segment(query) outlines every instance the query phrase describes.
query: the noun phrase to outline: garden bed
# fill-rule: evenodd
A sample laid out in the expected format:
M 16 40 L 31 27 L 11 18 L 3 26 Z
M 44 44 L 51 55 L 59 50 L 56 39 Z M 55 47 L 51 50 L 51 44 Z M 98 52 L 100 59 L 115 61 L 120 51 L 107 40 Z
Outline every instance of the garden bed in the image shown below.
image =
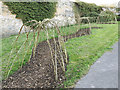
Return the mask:
M 62 70 L 60 66 L 60 63 L 58 63 L 58 81 L 56 81 L 54 77 L 55 77 L 54 72 L 53 66 L 52 64 L 50 51 L 47 41 L 42 41 L 44 42 L 40 42 L 37 47 L 34 59 L 32 56 L 30 62 L 26 63 L 26 65 L 25 65 L 20 69 L 12 75 L 6 80 L 3 81 L 3 88 L 22 88 L 20 87 L 25 88 L 38 88 L 36 87 L 43 88 L 52 88 L 59 87 L 59 85 L 61 85 L 60 87 L 65 87 L 63 86 L 63 82 L 65 79 L 65 74 Z M 76 32 L 76 33 L 64 36 L 63 36 L 66 42 L 69 39 L 82 36 L 83 35 L 89 35 L 90 28 L 83 28 L 85 29 L 81 29 Z M 55 48 L 54 45 L 54 41 L 55 40 L 51 39 L 49 40 L 51 45 L 53 49 Z M 102 28 L 100 27 L 91 27 L 97 29 Z M 58 38 L 55 38 L 57 42 L 57 44 L 59 44 L 58 42 Z M 60 59 L 60 57 L 58 54 L 58 59 Z M 65 57 L 65 54 L 62 56 Z M 66 69 L 66 65 L 65 63 L 65 67 Z
M 118 24 L 116 23 L 97 23 L 100 24 Z

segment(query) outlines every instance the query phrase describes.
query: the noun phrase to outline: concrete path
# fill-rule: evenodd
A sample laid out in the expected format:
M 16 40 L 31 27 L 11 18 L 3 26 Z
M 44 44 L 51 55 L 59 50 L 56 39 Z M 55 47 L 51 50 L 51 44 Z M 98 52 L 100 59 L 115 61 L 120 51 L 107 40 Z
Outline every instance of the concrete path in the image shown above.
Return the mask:
M 118 43 L 116 43 L 112 46 L 113 50 L 111 51 L 107 51 L 109 52 L 104 53 L 104 55 L 95 62 L 91 67 L 91 68 L 86 76 L 85 76 L 80 80 L 76 83 L 75 88 L 118 88 Z M 119 42 L 120 44 L 120 41 Z

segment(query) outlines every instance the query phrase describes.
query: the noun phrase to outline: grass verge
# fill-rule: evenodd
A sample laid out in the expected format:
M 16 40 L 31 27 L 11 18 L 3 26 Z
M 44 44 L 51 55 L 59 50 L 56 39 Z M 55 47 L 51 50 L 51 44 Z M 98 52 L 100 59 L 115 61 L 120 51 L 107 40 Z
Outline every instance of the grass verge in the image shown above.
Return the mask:
M 96 29 L 98 30 L 93 29 L 92 32 L 92 34 L 88 36 L 84 36 L 76 38 L 71 39 L 66 42 L 66 45 L 67 51 L 69 55 L 69 65 L 67 66 L 66 79 L 67 79 L 64 83 L 65 87 L 73 87 L 76 81 L 81 78 L 81 77 L 87 73 L 91 65 L 101 56 L 102 56 L 103 53 L 105 53 L 105 51 L 111 50 L 111 46 L 117 41 L 118 41 L 118 25 L 116 24 L 103 24 L 99 25 L 101 24 L 97 25 L 104 28 L 100 29 Z

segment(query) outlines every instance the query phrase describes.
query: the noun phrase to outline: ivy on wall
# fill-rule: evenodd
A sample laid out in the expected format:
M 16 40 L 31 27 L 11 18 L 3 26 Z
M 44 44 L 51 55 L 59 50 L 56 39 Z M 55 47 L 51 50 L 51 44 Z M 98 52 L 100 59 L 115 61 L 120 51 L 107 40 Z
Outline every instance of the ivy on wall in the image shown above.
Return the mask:
M 74 2 L 74 7 L 73 7 L 75 12 L 75 16 L 76 18 L 83 17 L 92 17 L 94 18 L 90 18 L 90 22 L 96 22 L 98 16 L 101 21 L 99 22 L 105 22 L 112 21 L 113 19 L 113 22 L 115 18 L 115 14 L 111 11 L 109 10 L 103 11 L 102 7 L 103 9 L 103 7 L 95 5 L 97 4 L 92 4 L 83 2 Z M 86 23 L 89 21 L 85 20 L 81 20 L 80 22 Z M 77 20 L 80 20 L 78 19 L 75 20 L 79 23 Z
M 118 12 L 117 19 L 119 22 L 120 20 L 120 7 L 118 8 L 116 8 L 117 14 Z
M 88 21 L 86 20 L 81 20 L 81 21 L 77 18 L 84 17 L 97 17 L 100 13 L 102 11 L 102 7 L 100 6 L 95 5 L 97 4 L 93 4 L 82 2 L 74 2 L 74 6 L 73 9 L 75 13 L 76 22 L 78 23 L 82 22 L 86 23 Z
M 46 18 L 50 18 L 54 17 L 54 15 L 56 11 L 56 4 L 58 3 L 54 2 L 4 2 L 4 4 L 6 4 L 11 12 L 12 14 L 16 14 L 16 18 L 18 18 L 22 19 L 23 23 L 25 23 L 27 21 L 34 20 L 41 21 Z
M 100 6 L 95 5 L 97 4 L 93 4 L 82 2 L 74 2 L 74 8 L 79 8 L 77 9 L 81 17 L 88 17 L 92 16 L 93 17 L 98 15 L 98 13 L 99 15 L 102 10 L 102 7 Z

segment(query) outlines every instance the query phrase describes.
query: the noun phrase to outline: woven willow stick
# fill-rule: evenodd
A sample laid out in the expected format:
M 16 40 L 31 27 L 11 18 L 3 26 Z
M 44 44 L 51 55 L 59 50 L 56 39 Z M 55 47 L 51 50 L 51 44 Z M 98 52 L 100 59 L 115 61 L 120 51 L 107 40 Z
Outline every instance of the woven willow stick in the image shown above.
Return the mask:
M 67 57 L 67 50 L 66 50 L 66 47 L 64 42 L 66 41 L 64 40 L 63 36 L 62 37 L 59 28 L 56 26 L 56 28 L 58 33 L 58 35 L 60 35 L 58 36 L 58 40 L 59 40 L 59 36 L 60 36 L 63 46 L 65 52 L 65 56 L 66 56 L 66 63 L 68 63 L 67 58 L 69 58 Z M 63 65 L 65 65 L 63 64 Z M 70 28 L 69 29 L 70 29 Z M 64 67 L 64 66 L 63 67 Z
M 63 46 L 65 54 L 66 63 L 68 63 L 67 57 L 68 59 L 66 47 L 65 42 L 64 44 L 63 42 Z M 64 40 L 62 41 L 64 42 Z
M 61 60 L 63 59 L 60 59 L 58 60 L 62 69 L 65 68 L 63 66 L 63 62 Z M 61 55 L 60 47 L 57 43 L 58 53 Z M 60 57 L 61 57 L 61 56 L 60 55 Z
M 48 45 L 50 49 L 51 53 L 52 60 L 53 64 L 54 67 L 55 64 L 53 58 L 52 48 L 50 42 L 49 43 L 49 38 L 48 31 L 46 29 L 46 33 Z
M 60 41 L 59 44 L 62 44 L 59 50 L 61 54 L 61 49 L 63 49 L 65 53 L 65 60 L 67 64 L 67 53 L 65 45 L 64 41 L 65 43 L 65 41 L 63 37 L 62 35 L 61 37 L 61 33 L 58 27 L 56 26 L 57 27 L 56 30 L 58 31 L 58 41 Z M 65 28 L 64 27 L 64 29 L 65 29 Z M 69 29 L 70 29 L 70 28 L 69 27 Z M 58 29 L 59 30 L 57 30 L 57 29 Z M 63 55 L 62 54 L 62 56 L 63 56 Z M 64 67 L 63 66 L 63 68 L 64 68 Z
M 22 25 L 20 29 L 17 37 L 15 41 L 12 45 L 14 48 L 15 46 L 17 41 L 23 28 L 23 25 L 24 27 L 26 23 L 33 22 L 34 21 L 35 23 L 36 21 L 37 20 L 34 20 L 30 21 L 29 21 Z M 8 63 L 6 68 L 8 68 L 9 62 L 10 64 L 10 59 L 12 58 L 12 54 L 14 49 L 12 47 L 12 49 L 9 56 Z M 18 54 L 23 46 L 24 45 L 26 44 L 27 40 L 22 44 L 22 45 L 18 51 L 16 56 L 13 61 L 14 62 L 17 57 Z M 7 78 L 12 68 L 13 64 L 12 62 L 12 64 L 9 71 L 8 70 Z
M 25 54 L 24 52 L 24 55 L 22 59 L 21 67 L 22 69 L 23 62 L 27 53 L 29 52 L 29 49 L 31 45 L 33 40 L 35 39 L 33 37 L 29 44 L 26 51 L 24 50 Z M 27 38 L 26 42 L 28 42 L 28 38 L 30 31 L 27 33 Z M 26 44 L 25 43 L 24 49 L 25 49 Z
M 60 46 L 57 44 L 56 43 L 57 47 L 56 48 L 60 49 L 58 50 L 59 54 L 61 57 L 62 59 L 61 58 L 62 62 L 59 60 L 58 60 L 63 71 L 65 71 L 64 62 L 63 56 L 61 56 L 62 54 L 61 51 Z M 55 70 L 55 72 L 56 72 L 56 71 Z
M 24 52 L 21 53 L 24 55 L 25 52 L 25 47 L 28 40 L 28 35 L 30 31 L 28 33 L 26 32 L 26 37 L 27 38 L 25 44 L 24 44 Z M 17 57 L 18 60 L 20 59 Z M 18 61 L 18 62 L 20 62 Z M 19 64 L 20 64 L 20 63 Z
M 15 42 L 12 43 L 13 48 L 12 49 L 9 55 L 8 63 L 7 63 L 6 67 L 7 69 L 10 62 L 11 57 L 12 59 L 12 55 L 15 45 L 16 45 L 16 41 L 17 41 L 23 28 L 24 24 L 23 24 L 19 31 L 19 33 L 15 41 Z
M 16 60 L 17 57 L 20 51 L 25 44 L 27 42 L 25 41 L 16 54 L 16 55 L 13 61 L 12 65 L 11 65 L 7 75 L 7 78 L 11 70 L 15 60 Z
M 40 32 L 40 30 L 38 30 L 36 39 L 35 40 L 33 52 L 33 58 L 35 56 L 35 52 L 37 45 Z
M 35 36 L 35 29 L 33 32 L 33 38 L 34 42 L 33 40 L 34 44 L 34 45 L 32 49 L 33 51 L 33 58 L 35 55 L 35 39 L 36 41 Z M 38 36 L 38 35 L 37 34 L 37 36 Z
M 12 49 L 9 55 L 9 57 L 7 65 L 8 66 L 10 62 L 11 57 L 12 59 L 12 54 L 17 41 L 20 35 L 21 31 L 22 31 L 24 26 L 25 26 L 26 23 L 34 21 L 37 22 L 34 20 L 30 21 L 29 21 L 22 25 L 19 31 L 17 38 L 16 38 L 15 42 L 12 43 L 13 48 Z
M 89 24 L 90 30 L 89 35 L 91 32 L 91 26 L 89 18 L 87 18 Z
M 28 63 L 29 61 L 30 63 L 30 60 L 32 56 L 33 55 L 30 55 Z M 33 39 L 32 39 L 35 44 L 34 40 L 34 36 L 33 34 Z M 28 51 L 29 53 L 29 48 Z M 32 50 L 34 50 L 33 48 Z M 36 32 L 37 32 L 37 31 L 36 30 Z M 37 36 L 38 36 L 38 35 L 37 34 Z M 34 46 L 33 47 L 34 49 Z
M 40 28 L 39 25 L 36 27 L 37 29 L 33 31 L 33 33 L 34 45 L 32 51 L 33 49 L 33 58 L 35 56 L 35 52 L 37 45 L 40 32 Z M 37 30 L 37 37 L 35 39 L 35 33 Z
M 57 69 L 57 61 L 55 56 L 55 63 L 53 57 L 52 48 L 50 44 L 49 39 L 48 31 L 46 29 L 47 40 L 50 50 L 52 59 L 53 67 L 54 67 L 55 79 L 58 80 Z
M 25 41 L 20 48 L 16 54 L 16 55 L 13 61 L 12 65 L 11 65 L 9 70 L 7 76 L 8 77 L 11 70 L 14 63 L 14 62 L 18 56 L 18 55 L 20 51 L 23 47 L 24 46 L 25 48 L 25 45 L 28 40 L 28 37 L 29 33 L 28 31 L 27 37 Z M 24 57 L 26 55 L 25 53 Z M 28 47 L 28 49 L 27 52 L 29 49 Z M 24 58 L 23 57 L 23 59 L 24 59 Z M 22 61 L 23 63 L 23 60 Z
M 57 48 L 59 53 L 60 53 L 59 45 L 57 44 L 55 38 L 54 39 L 54 40 L 56 47 L 55 52 Z M 60 63 L 61 69 L 63 67 L 61 61 L 59 59 L 58 62 Z M 53 29 L 53 37 L 54 37 L 54 33 L 55 33 Z M 55 54 L 56 56 L 56 60 L 57 58 L 57 53 L 56 55 L 57 51 Z M 56 77 L 57 77 L 57 76 L 56 75 Z
M 60 50 L 60 54 L 62 62 L 63 67 L 62 68 L 64 72 L 65 70 L 65 68 L 63 55 L 61 43 L 60 38 L 59 40 L 60 37 L 58 35 L 58 39 Z
M 58 36 L 58 40 L 60 48 L 60 54 L 63 66 L 62 67 L 63 71 L 65 71 L 64 59 L 63 56 L 62 49 L 62 45 L 60 45 L 64 42 L 61 43 L 62 37 L 60 33 L 60 31 L 58 27 L 56 26 L 58 25 L 55 25 L 57 30 Z M 56 23 L 55 22 L 55 24 L 56 24 Z
M 118 23 L 116 16 L 115 14 L 115 22 Z
M 23 62 L 27 53 L 29 52 L 29 49 L 33 41 L 33 39 L 32 39 L 29 44 L 27 49 L 23 57 L 21 67 L 22 69 Z
M 57 69 L 57 53 L 56 42 L 55 37 L 53 32 L 53 37 L 55 38 L 53 38 L 55 46 L 55 79 L 58 80 L 58 76 Z M 54 33 L 54 30 L 53 31 Z

